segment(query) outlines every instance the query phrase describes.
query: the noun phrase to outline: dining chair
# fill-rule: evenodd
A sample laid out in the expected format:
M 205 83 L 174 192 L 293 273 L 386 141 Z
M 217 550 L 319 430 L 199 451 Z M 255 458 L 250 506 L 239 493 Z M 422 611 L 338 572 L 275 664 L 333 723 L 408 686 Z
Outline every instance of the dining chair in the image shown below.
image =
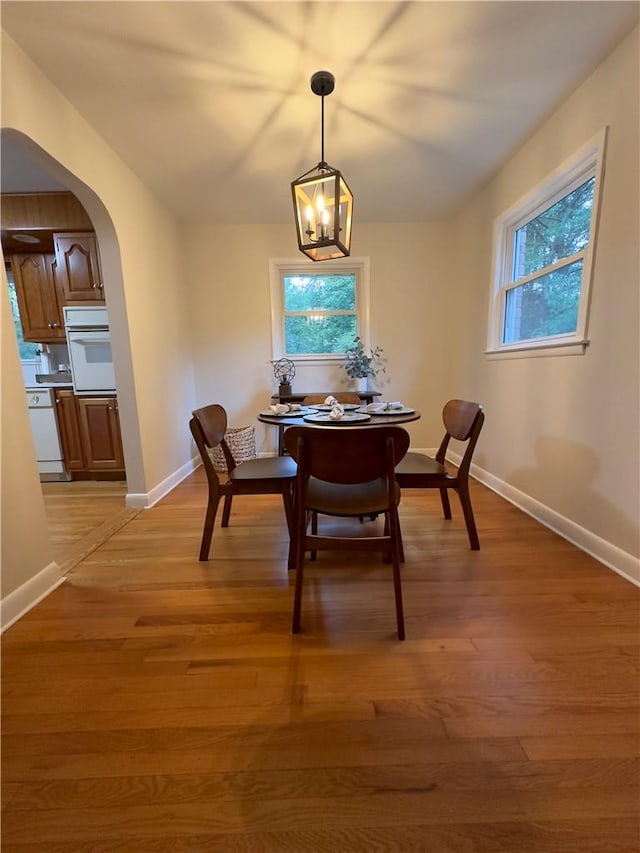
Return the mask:
M 292 526 L 292 493 L 296 475 L 296 465 L 293 459 L 286 457 L 270 457 L 247 460 L 237 464 L 225 439 L 228 421 L 226 411 L 221 405 L 212 404 L 193 411 L 189 426 L 203 462 L 208 482 L 208 500 L 199 558 L 200 562 L 208 560 L 215 520 L 220 500 L 224 498 L 221 526 L 228 527 L 233 497 L 237 495 L 254 495 L 281 494 L 289 531 Z M 228 478 L 223 482 L 214 467 L 209 451 L 220 445 L 226 461 Z
M 442 415 L 445 433 L 435 458 L 416 452 L 408 452 L 396 468 L 396 479 L 401 488 L 432 489 L 439 489 L 445 519 L 452 519 L 448 491 L 453 490 L 457 492 L 462 508 L 471 549 L 479 550 L 480 546 L 469 491 L 469 470 L 473 453 L 484 421 L 483 407 L 478 403 L 454 399 L 445 404 Z M 445 464 L 446 452 L 451 438 L 467 443 L 465 451 L 456 473 L 450 474 Z
M 305 553 L 320 550 L 362 550 L 382 553 L 392 565 L 398 639 L 405 639 L 400 568 L 401 533 L 398 512 L 400 492 L 393 471 L 409 448 L 409 435 L 402 427 L 386 426 L 373 429 L 354 427 L 327 427 L 315 428 L 292 426 L 285 432 L 285 442 L 289 453 L 298 464 L 294 501 L 294 518 L 292 527 L 290 564 L 296 569 L 292 632 L 300 632 L 302 593 Z M 359 527 L 354 536 L 324 535 L 316 530 L 309 531 L 309 516 L 318 514 L 341 517 L 359 517 L 384 513 L 385 523 L 382 535 L 362 536 Z
M 362 405 L 362 400 L 358 394 L 354 392 L 329 392 L 326 394 L 313 394 L 305 396 L 302 402 L 302 405 L 322 405 L 328 396 L 332 396 L 336 399 L 338 403 L 344 404 L 345 403 Z

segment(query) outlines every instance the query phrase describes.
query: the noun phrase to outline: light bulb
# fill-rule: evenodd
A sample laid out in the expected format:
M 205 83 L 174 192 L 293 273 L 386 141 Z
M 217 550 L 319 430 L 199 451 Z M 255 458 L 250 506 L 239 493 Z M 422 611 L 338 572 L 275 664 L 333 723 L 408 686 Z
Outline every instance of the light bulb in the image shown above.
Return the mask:
M 313 220 L 314 213 L 313 209 L 311 205 L 306 206 L 306 217 L 309 223 L 310 224 Z
M 317 210 L 321 213 L 325 208 L 324 198 L 321 194 L 317 196 L 316 204 Z

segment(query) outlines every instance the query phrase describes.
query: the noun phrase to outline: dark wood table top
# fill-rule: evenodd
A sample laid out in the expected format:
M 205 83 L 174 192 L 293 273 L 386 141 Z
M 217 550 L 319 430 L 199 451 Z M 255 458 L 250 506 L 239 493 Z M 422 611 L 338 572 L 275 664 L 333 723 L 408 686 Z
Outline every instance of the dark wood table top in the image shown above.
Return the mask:
M 367 428 L 379 426 L 400 424 L 418 420 L 422 416 L 418 410 L 412 413 L 398 414 L 372 415 L 368 421 L 358 421 L 351 423 L 314 423 L 305 420 L 303 415 L 294 417 L 290 416 L 285 417 L 258 413 L 257 418 L 262 423 L 285 427 L 297 425 L 323 429 L 342 429 Z

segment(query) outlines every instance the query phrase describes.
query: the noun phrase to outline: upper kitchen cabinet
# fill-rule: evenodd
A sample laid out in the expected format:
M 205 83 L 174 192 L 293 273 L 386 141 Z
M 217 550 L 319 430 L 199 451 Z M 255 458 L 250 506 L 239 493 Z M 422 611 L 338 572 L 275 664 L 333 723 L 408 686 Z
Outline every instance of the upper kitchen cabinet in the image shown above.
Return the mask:
M 104 297 L 102 277 L 95 234 L 88 232 L 66 233 L 57 233 L 53 235 L 58 278 L 64 295 L 65 303 L 91 302 L 104 304 Z
M 24 340 L 41 343 L 53 343 L 65 341 L 65 334 L 62 307 L 64 300 L 57 274 L 56 255 L 30 253 L 11 255 L 11 265 L 18 304 Z

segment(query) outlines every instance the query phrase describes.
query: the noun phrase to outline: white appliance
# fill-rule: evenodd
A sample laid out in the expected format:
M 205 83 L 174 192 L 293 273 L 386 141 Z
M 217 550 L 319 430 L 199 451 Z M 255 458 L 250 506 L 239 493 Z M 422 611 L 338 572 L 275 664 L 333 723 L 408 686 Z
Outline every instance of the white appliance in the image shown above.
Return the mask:
M 26 389 L 30 423 L 35 445 L 37 462 L 41 480 L 52 480 L 71 479 L 64 467 L 63 456 L 58 431 L 54 405 L 53 392 L 49 389 Z
M 107 309 L 102 306 L 84 306 L 70 307 L 63 308 L 69 357 L 74 391 L 79 395 L 115 393 L 115 383 Z

